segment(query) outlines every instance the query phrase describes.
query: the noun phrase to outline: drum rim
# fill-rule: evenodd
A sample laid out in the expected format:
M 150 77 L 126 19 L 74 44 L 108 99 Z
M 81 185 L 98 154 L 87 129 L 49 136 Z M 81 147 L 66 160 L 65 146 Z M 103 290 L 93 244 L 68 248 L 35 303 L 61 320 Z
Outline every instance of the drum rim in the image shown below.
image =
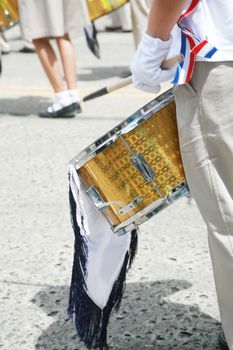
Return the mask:
M 121 236 L 125 234 L 138 226 L 154 216 L 159 212 L 170 206 L 179 199 L 186 196 L 190 194 L 190 192 L 186 180 L 174 187 L 165 197 L 153 202 L 149 205 L 118 225 L 112 227 L 113 233 L 117 235 L 117 236 Z M 170 202 L 166 200 L 170 198 Z
M 87 147 L 69 162 L 69 164 L 74 166 L 78 170 L 85 164 L 99 153 L 114 143 L 119 136 L 125 134 L 130 131 L 137 127 L 139 124 L 148 119 L 157 112 L 168 105 L 172 101 L 174 101 L 174 96 L 173 89 L 171 88 L 160 95 L 156 97 L 134 113 L 124 120 L 119 124 L 112 129 Z M 126 129 L 134 122 L 134 126 L 129 130 Z

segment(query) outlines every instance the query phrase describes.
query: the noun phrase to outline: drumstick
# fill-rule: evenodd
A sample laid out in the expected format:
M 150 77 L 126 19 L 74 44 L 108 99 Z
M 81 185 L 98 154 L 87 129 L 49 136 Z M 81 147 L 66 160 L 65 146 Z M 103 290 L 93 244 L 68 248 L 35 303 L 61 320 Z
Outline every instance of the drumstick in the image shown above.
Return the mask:
M 130 76 L 118 82 L 108 86 L 100 89 L 90 94 L 85 96 L 83 99 L 83 101 L 88 101 L 95 98 L 105 95 L 119 89 L 131 84 L 132 82 L 132 76 Z M 163 62 L 161 67 L 164 69 L 167 69 L 178 63 L 182 62 L 184 58 L 182 54 L 180 54 L 178 55 L 167 59 Z

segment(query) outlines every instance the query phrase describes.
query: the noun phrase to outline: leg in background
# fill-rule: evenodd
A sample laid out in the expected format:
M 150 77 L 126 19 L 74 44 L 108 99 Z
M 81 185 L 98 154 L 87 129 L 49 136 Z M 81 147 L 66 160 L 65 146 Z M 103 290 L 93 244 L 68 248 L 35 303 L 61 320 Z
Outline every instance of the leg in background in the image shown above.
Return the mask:
M 68 34 L 66 34 L 62 37 L 58 37 L 57 36 L 56 41 L 59 51 L 60 54 L 63 67 L 65 82 L 66 80 L 67 87 L 70 91 L 77 88 L 76 67 L 76 61 L 75 50 L 73 45 L 70 39 Z
M 39 116 L 45 118 L 73 117 L 77 113 L 82 111 L 77 101 L 78 101 L 77 91 L 75 58 L 74 49 L 68 37 L 63 37 L 55 38 L 60 52 L 64 71 L 65 79 L 63 79 L 62 73 L 59 62 L 54 50 L 51 45 L 48 38 L 33 39 L 33 41 L 37 53 L 47 76 L 52 86 L 55 93 L 53 103 L 48 109 L 40 113 Z
M 66 34 L 62 37 L 58 37 L 56 38 L 56 42 L 58 47 L 61 58 L 64 74 L 64 78 L 66 82 L 71 103 L 76 103 L 80 101 L 80 100 L 77 89 L 77 79 L 76 72 L 77 74 L 76 63 L 76 59 L 75 50 L 73 45 L 68 34 Z
M 140 42 L 142 33 L 145 28 L 146 28 L 149 11 L 149 7 L 146 0 L 130 0 L 131 13 L 132 23 L 133 34 L 134 38 L 135 48 L 137 48 L 137 47 Z
M 45 72 L 52 86 L 55 93 L 61 92 L 65 90 L 66 90 L 66 85 L 62 77 L 62 76 L 58 60 L 56 55 L 49 41 L 49 38 L 40 38 L 38 39 L 34 39 L 33 41 L 35 48 L 36 52 L 38 55 Z

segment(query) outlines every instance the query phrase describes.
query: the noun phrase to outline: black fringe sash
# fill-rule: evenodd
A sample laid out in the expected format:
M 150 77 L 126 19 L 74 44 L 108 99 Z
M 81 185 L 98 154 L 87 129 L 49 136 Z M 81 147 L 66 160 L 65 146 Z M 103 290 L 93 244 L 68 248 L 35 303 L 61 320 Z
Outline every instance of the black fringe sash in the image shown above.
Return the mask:
M 88 349 L 95 349 L 97 348 L 101 350 L 108 349 L 107 342 L 107 328 L 111 312 L 119 310 L 125 287 L 126 273 L 130 268 L 136 254 L 137 248 L 137 231 L 136 229 L 131 232 L 131 241 L 129 250 L 125 256 L 124 262 L 118 277 L 114 284 L 107 304 L 103 310 L 98 307 L 89 297 L 86 292 L 85 276 L 87 275 L 86 266 L 88 255 L 88 251 L 86 239 L 81 233 L 76 218 L 76 203 L 70 188 L 69 194 L 71 214 L 71 219 L 75 237 L 74 253 L 74 257 L 71 282 L 69 302 L 68 310 L 69 318 L 72 319 L 74 315 L 77 332 L 81 340 L 84 342 Z

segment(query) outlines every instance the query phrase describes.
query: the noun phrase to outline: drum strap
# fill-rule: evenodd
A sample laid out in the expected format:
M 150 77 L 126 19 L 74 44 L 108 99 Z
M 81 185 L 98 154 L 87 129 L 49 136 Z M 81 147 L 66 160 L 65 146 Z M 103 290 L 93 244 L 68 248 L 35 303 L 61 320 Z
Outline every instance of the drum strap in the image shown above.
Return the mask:
M 175 77 L 173 81 L 174 85 L 178 85 L 188 83 L 191 79 L 195 64 L 196 56 L 208 59 L 212 57 L 217 50 L 217 49 L 206 40 L 202 40 L 196 36 L 188 26 L 186 21 L 189 16 L 195 11 L 200 1 L 201 0 L 193 0 L 187 10 L 184 11 L 179 18 L 177 24 L 181 31 L 181 53 L 184 57 L 184 60 L 180 63 L 179 63 Z

